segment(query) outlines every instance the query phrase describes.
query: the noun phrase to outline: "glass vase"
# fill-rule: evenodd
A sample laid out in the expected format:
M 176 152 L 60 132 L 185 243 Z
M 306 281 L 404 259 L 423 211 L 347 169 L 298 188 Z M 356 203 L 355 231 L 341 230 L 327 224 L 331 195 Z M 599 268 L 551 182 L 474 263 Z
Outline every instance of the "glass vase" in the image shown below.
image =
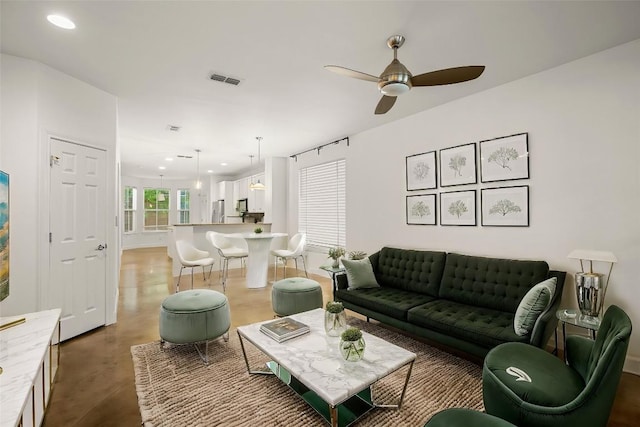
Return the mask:
M 332 268 L 339 268 L 340 264 L 339 258 L 334 258 L 332 264 Z
M 340 351 L 343 357 L 346 361 L 357 362 L 363 358 L 366 345 L 363 337 L 358 340 L 356 341 L 345 341 L 341 339 L 340 344 Z
M 338 313 L 332 313 L 328 311 L 325 311 L 324 321 L 324 325 L 325 329 L 327 335 L 335 337 L 339 336 L 347 329 L 347 325 L 346 314 L 344 310 Z

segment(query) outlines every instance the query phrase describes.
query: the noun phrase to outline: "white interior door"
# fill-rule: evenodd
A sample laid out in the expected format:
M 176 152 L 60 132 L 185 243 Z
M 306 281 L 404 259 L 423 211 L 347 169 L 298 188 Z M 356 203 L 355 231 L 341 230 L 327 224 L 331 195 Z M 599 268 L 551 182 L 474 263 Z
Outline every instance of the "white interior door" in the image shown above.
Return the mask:
M 57 139 L 51 137 L 50 152 L 51 156 L 50 181 L 50 260 L 49 299 L 54 307 L 60 307 L 62 311 L 61 320 L 61 339 L 65 340 L 106 324 L 106 224 L 105 220 L 106 152 L 101 150 Z

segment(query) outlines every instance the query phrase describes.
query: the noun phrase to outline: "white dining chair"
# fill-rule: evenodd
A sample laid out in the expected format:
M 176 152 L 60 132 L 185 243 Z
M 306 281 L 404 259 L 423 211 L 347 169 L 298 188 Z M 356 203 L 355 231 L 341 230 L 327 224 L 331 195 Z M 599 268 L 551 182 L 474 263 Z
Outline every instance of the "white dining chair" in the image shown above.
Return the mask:
M 283 274 L 286 279 L 286 273 L 287 261 L 292 258 L 295 262 L 296 270 L 298 269 L 297 259 L 301 257 L 304 266 L 305 276 L 308 278 L 304 256 L 304 250 L 306 242 L 306 234 L 302 233 L 296 233 L 289 241 L 286 249 L 275 249 L 271 250 L 271 254 L 275 257 L 274 268 L 274 281 L 277 281 L 277 264 L 279 259 L 283 261 Z
M 244 268 L 245 261 L 248 256 L 248 249 L 234 245 L 233 241 L 224 235 L 224 234 L 212 231 L 208 231 L 205 236 L 212 246 L 217 250 L 222 262 L 221 269 L 219 276 L 221 279 L 223 287 L 223 291 L 226 292 L 226 283 L 228 275 L 229 265 L 229 260 L 239 259 L 241 264 L 241 268 Z
M 202 267 L 203 271 L 203 279 L 206 280 L 205 271 L 205 266 L 210 266 L 209 278 L 210 278 L 215 260 L 210 256 L 209 252 L 198 249 L 193 244 L 186 240 L 177 240 L 175 243 L 176 253 L 181 264 L 181 268 L 176 286 L 176 292 L 178 292 L 183 268 L 191 268 L 191 289 L 193 289 L 193 281 L 194 267 Z

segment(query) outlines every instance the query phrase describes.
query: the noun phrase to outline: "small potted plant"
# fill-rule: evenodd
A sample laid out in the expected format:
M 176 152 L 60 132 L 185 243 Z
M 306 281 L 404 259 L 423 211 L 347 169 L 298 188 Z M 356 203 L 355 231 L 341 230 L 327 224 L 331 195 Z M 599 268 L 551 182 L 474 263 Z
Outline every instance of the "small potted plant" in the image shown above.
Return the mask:
M 329 301 L 326 305 L 325 310 L 324 325 L 327 336 L 338 337 L 347 327 L 346 318 L 346 314 L 342 303 L 340 302 Z
M 350 252 L 349 253 L 349 258 L 352 260 L 360 260 L 364 259 L 367 255 L 367 253 L 362 251 L 352 251 Z
M 259 234 L 263 232 L 263 229 L 260 227 L 256 227 L 254 230 L 255 235 L 256 234 Z
M 341 334 L 340 349 L 341 354 L 346 361 L 358 361 L 362 359 L 364 355 L 365 346 L 365 342 L 363 338 L 362 333 L 358 328 L 350 327 Z
M 345 249 L 341 247 L 333 247 L 335 248 L 330 248 L 328 252 L 328 257 L 333 259 L 332 267 L 334 268 L 338 268 L 339 266 L 339 259 L 346 254 Z

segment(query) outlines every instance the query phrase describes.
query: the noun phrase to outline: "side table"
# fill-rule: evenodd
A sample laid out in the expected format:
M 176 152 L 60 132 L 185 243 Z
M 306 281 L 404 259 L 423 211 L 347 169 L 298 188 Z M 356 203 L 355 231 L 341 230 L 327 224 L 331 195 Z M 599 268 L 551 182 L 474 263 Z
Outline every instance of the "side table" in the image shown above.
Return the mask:
M 596 317 L 584 315 L 577 309 L 560 309 L 556 312 L 556 316 L 562 325 L 563 343 L 563 349 L 566 349 L 566 325 L 568 324 L 586 329 L 587 329 L 592 340 L 596 338 L 596 332 L 598 331 L 601 321 L 600 317 Z M 556 349 L 558 348 L 557 344 L 557 333 L 556 331 L 555 340 Z M 564 359 L 567 360 L 565 351 Z
M 337 290 L 337 276 L 343 274 L 347 273 L 346 272 L 345 268 L 341 266 L 339 267 L 335 267 L 324 265 L 319 267 L 321 269 L 328 272 L 331 276 L 332 280 L 333 291 Z

